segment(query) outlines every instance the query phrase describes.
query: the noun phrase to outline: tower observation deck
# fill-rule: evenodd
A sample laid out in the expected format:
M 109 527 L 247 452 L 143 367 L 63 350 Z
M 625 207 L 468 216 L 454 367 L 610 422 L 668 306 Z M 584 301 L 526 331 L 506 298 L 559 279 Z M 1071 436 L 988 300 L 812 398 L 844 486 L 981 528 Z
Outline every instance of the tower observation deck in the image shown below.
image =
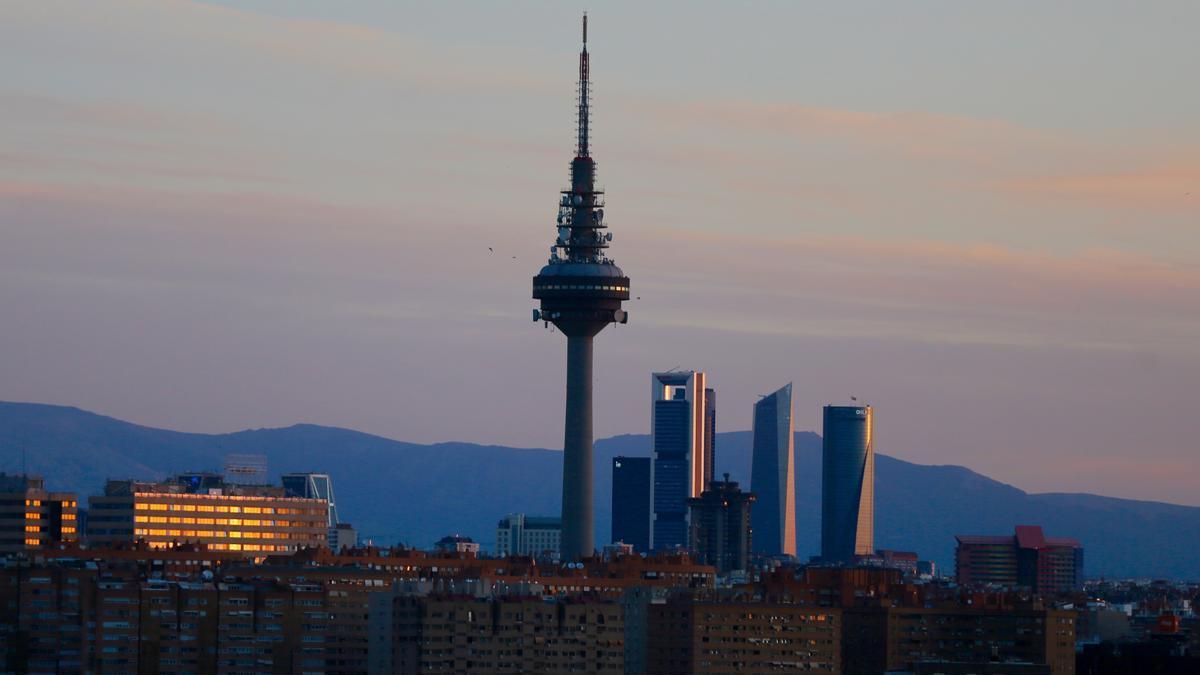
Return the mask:
M 560 193 L 557 220 L 557 237 L 550 249 L 550 258 L 533 279 L 533 299 L 540 301 L 540 308 L 533 311 L 533 320 L 553 323 L 567 338 L 567 376 L 564 444 L 561 553 L 564 560 L 577 560 L 594 552 L 592 453 L 592 338 L 611 323 L 627 323 L 627 317 L 621 303 L 629 298 L 630 279 L 604 254 L 613 236 L 605 231 L 603 191 L 595 188 L 595 163 L 589 151 L 589 56 L 587 50 L 587 16 L 583 16 L 583 46 L 579 58 L 577 153 L 571 163 L 571 186 Z

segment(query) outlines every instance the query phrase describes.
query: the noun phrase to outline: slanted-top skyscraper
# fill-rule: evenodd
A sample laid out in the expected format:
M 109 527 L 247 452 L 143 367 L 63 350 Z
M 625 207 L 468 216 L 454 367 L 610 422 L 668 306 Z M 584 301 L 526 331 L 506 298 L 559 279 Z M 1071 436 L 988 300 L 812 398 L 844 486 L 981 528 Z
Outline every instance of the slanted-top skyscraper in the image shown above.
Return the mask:
M 540 310 L 533 311 L 533 319 L 553 323 L 567 338 L 567 374 L 563 481 L 561 554 L 564 560 L 576 560 L 593 552 L 592 405 L 592 338 L 610 323 L 626 323 L 627 317 L 621 302 L 629 298 L 630 279 L 604 254 L 612 235 L 605 233 L 603 191 L 595 188 L 595 164 L 589 153 L 589 57 L 586 47 L 588 18 L 583 18 L 583 46 L 579 59 L 577 142 L 576 155 L 571 164 L 571 187 L 561 192 L 557 221 L 557 236 L 547 263 L 533 280 L 533 298 L 540 301 Z
M 791 383 L 764 397 L 754 404 L 751 488 L 757 499 L 757 506 L 753 509 L 754 551 L 767 555 L 796 555 L 794 442 L 792 415 L 792 386 Z
M 874 551 L 873 527 L 874 523 L 874 460 L 872 408 L 868 406 L 830 406 L 824 408 L 823 433 L 821 558 L 828 563 L 851 563 L 855 555 L 871 555 Z

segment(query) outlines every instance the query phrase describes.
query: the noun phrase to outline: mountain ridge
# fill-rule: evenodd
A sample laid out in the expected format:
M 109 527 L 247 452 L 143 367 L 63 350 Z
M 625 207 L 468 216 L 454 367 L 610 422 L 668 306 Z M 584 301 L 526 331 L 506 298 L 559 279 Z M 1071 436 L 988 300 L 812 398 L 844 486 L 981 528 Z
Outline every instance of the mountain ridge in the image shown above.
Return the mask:
M 367 536 L 383 544 L 399 541 L 428 548 L 441 535 L 462 532 L 491 548 L 496 521 L 508 513 L 557 514 L 561 484 L 561 451 L 446 441 L 432 444 L 410 443 L 351 429 L 307 423 L 218 434 L 174 431 L 131 423 L 70 406 L 0 401 L 0 471 L 20 471 L 24 448 L 30 472 L 44 474 L 51 489 L 77 492 L 81 498 L 101 492 L 106 478 L 161 478 L 174 472 L 218 469 L 226 453 L 266 453 L 273 477 L 292 471 L 321 471 L 332 474 L 341 514 Z M 1200 541 L 1200 508 L 1155 501 L 1121 499 L 1086 493 L 1029 493 L 955 464 L 921 465 L 878 453 L 876 468 L 876 546 L 916 551 L 952 573 L 954 534 L 1009 534 L 1015 524 L 1043 524 L 1048 535 L 1081 539 L 1085 548 L 1085 573 L 1089 576 L 1153 576 L 1200 579 L 1200 562 L 1194 560 L 1188 542 Z M 802 558 L 819 549 L 820 475 L 820 437 L 812 432 L 796 432 L 797 540 Z M 623 434 L 595 441 L 596 541 L 608 542 L 612 456 L 649 454 L 648 435 Z M 748 487 L 751 432 L 736 431 L 717 434 L 717 468 Z

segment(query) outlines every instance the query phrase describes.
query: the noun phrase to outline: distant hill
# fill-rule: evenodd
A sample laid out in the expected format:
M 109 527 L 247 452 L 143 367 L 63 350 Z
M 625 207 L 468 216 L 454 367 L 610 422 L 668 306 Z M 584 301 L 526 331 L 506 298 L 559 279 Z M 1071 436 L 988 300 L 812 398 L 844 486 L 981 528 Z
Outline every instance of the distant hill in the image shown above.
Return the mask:
M 554 514 L 558 513 L 562 458 L 558 451 L 456 443 L 411 444 L 344 429 L 306 425 L 211 435 L 176 432 L 140 426 L 69 407 L 0 402 L 0 471 L 20 471 L 23 452 L 30 472 L 46 475 L 50 489 L 74 491 L 82 496 L 99 492 L 107 478 L 162 477 L 177 471 L 218 469 L 227 453 L 266 454 L 273 475 L 295 471 L 320 471 L 332 474 L 341 515 L 377 542 L 428 546 L 445 534 L 459 532 L 492 547 L 496 521 L 506 513 Z M 1087 576 L 1143 576 L 1200 579 L 1200 557 L 1195 555 L 1195 543 L 1200 541 L 1200 508 L 1079 494 L 1030 494 L 958 466 L 926 466 L 878 455 L 876 470 L 876 546 L 915 551 L 952 572 L 954 534 L 1005 534 L 1017 524 L 1042 524 L 1049 535 L 1077 537 L 1084 545 Z M 820 475 L 820 437 L 810 432 L 796 433 L 799 552 L 806 557 L 819 549 Z M 608 541 L 612 456 L 649 454 L 649 438 L 645 435 L 623 435 L 596 442 L 597 542 Z M 717 434 L 717 468 L 748 486 L 751 434 L 743 431 Z

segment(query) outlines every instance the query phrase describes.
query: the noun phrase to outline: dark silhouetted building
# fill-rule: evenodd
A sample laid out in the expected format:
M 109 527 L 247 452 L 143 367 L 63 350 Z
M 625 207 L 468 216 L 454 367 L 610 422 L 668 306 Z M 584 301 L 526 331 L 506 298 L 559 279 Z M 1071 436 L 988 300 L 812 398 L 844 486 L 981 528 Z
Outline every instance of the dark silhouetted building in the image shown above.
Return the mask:
M 630 544 L 637 553 L 650 552 L 650 507 L 651 485 L 651 459 L 647 457 L 629 457 L 619 456 L 612 459 L 611 541 Z
M 757 500 L 753 510 L 754 552 L 766 555 L 796 555 L 795 473 L 794 464 L 792 406 L 792 384 L 788 384 L 754 404 L 753 423 L 753 443 L 751 489 Z
M 41 477 L 24 475 L 9 475 L 0 473 L 0 554 L 39 548 L 78 539 L 78 516 L 76 495 L 72 493 L 51 493 L 44 490 L 44 481 Z
M 674 371 L 652 374 L 652 497 L 651 546 L 656 551 L 688 546 L 688 499 L 699 497 L 712 478 L 712 462 L 710 456 L 714 447 L 711 436 L 715 426 L 715 407 L 707 402 L 713 390 L 706 388 L 705 373 L 696 371 Z
M 821 557 L 826 563 L 851 563 L 855 555 L 871 555 L 874 551 L 874 461 L 872 411 L 870 406 L 830 406 L 824 407 L 823 426 L 822 505 Z
M 755 495 L 740 490 L 736 481 L 729 481 L 727 473 L 724 481 L 712 481 L 699 498 L 690 499 L 688 503 L 691 513 L 691 528 L 690 547 L 702 563 L 714 566 L 721 573 L 747 569 L 752 540 L 751 517 L 751 506 L 755 500 Z
M 844 672 L 841 666 L 842 640 L 841 609 L 835 608 L 756 602 L 742 600 L 691 598 L 682 595 L 649 605 L 646 642 L 646 673 L 762 673 L 782 670 L 833 675 Z
M 628 322 L 621 303 L 629 298 L 630 280 L 605 253 L 612 236 L 605 231 L 603 190 L 595 188 L 595 163 L 589 151 L 589 56 L 586 46 L 586 15 L 583 24 L 583 48 L 580 52 L 576 157 L 571 162 L 571 186 L 561 192 L 556 226 L 557 236 L 547 262 L 533 279 L 532 297 L 540 302 L 540 308 L 533 311 L 533 320 L 553 323 L 567 338 L 567 376 L 564 438 L 562 506 L 562 557 L 575 561 L 594 552 L 592 451 L 593 447 L 592 410 L 593 337 L 610 324 Z
M 1083 549 L 1077 540 L 1045 537 L 1040 526 L 1016 526 L 1013 536 L 956 535 L 956 580 L 963 585 L 993 585 L 1005 587 L 1024 587 L 1040 593 L 1057 593 L 1077 589 L 1082 585 Z

